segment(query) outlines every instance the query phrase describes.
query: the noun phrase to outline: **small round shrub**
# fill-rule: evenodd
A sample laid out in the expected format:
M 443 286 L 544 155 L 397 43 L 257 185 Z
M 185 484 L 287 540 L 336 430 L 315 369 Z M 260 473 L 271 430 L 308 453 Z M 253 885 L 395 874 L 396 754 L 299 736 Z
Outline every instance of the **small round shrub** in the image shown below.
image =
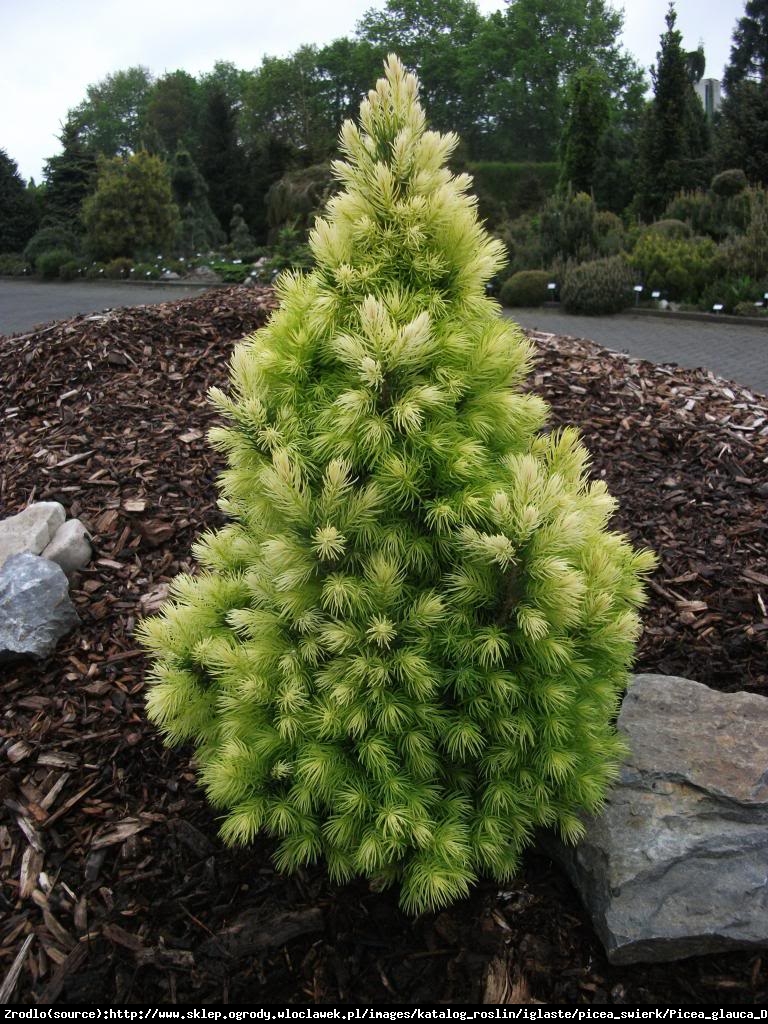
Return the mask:
M 603 210 L 597 213 L 595 217 L 595 230 L 597 237 L 597 246 L 600 256 L 610 256 L 617 255 L 627 247 L 627 235 L 621 218 L 611 211 Z
M 546 262 L 544 258 L 544 247 L 539 218 L 528 213 L 517 218 L 503 223 L 495 233 L 506 245 L 508 260 L 508 270 L 511 275 L 519 271 L 542 267 Z
M 55 249 L 38 254 L 35 262 L 37 273 L 42 279 L 47 280 L 58 278 L 60 275 L 60 267 L 72 260 L 72 253 L 66 249 Z
M 581 261 L 589 259 L 597 254 L 596 206 L 591 196 L 584 193 L 553 198 L 544 207 L 540 216 L 541 234 L 545 257 L 548 262 L 557 257 Z
M 675 240 L 689 238 L 692 236 L 692 229 L 690 225 L 684 221 L 673 218 L 665 218 L 650 225 L 646 230 L 666 238 Z
M 233 284 L 243 283 L 250 272 L 250 265 L 239 263 L 220 261 L 212 261 L 210 265 L 212 270 L 216 272 L 224 283 Z
M 768 317 L 768 309 L 763 305 L 756 305 L 755 302 L 742 301 L 736 304 L 733 310 L 734 314 L 739 316 L 764 318 Z
M 733 168 L 725 170 L 718 174 L 712 179 L 711 185 L 711 189 L 717 196 L 729 197 L 737 195 L 744 191 L 748 186 L 748 181 L 745 172 L 740 168 Z
M 104 269 L 104 276 L 111 279 L 124 279 L 129 277 L 134 264 L 134 260 L 124 257 L 118 257 L 107 263 Z
M 69 259 L 59 266 L 59 278 L 64 281 L 70 281 L 79 277 L 81 273 L 82 267 L 80 261 L 76 259 Z
M 42 228 L 35 233 L 25 247 L 23 255 L 25 259 L 37 269 L 37 261 L 40 256 L 54 251 L 65 250 L 71 256 L 78 251 L 78 239 L 71 229 L 61 224 L 52 224 Z
M 623 256 L 612 256 L 570 267 L 566 273 L 561 292 L 561 300 L 567 312 L 595 315 L 616 313 L 629 306 L 633 279 L 631 271 Z
M 90 280 L 97 280 L 104 279 L 106 268 L 105 264 L 100 262 L 95 262 L 88 266 L 85 272 L 85 277 Z
M 516 272 L 502 284 L 499 298 L 502 304 L 506 306 L 515 307 L 539 306 L 545 302 L 549 295 L 548 285 L 550 281 L 550 275 L 547 271 L 533 270 Z
M 132 280 L 156 280 L 160 278 L 161 270 L 156 264 L 146 262 L 133 264 L 132 271 L 129 271 L 129 278 Z
M 711 238 L 671 238 L 652 230 L 646 230 L 639 239 L 630 257 L 630 263 L 637 272 L 647 290 L 660 290 L 673 300 L 696 302 L 716 274 L 717 247 Z

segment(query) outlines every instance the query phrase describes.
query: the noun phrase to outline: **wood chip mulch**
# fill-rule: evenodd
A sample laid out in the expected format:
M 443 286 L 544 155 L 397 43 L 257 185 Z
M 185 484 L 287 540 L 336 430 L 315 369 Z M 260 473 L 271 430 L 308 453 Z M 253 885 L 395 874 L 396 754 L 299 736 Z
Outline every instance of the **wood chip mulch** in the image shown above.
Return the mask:
M 221 524 L 213 481 L 222 464 L 204 438 L 214 415 L 205 398 L 208 386 L 225 383 L 232 344 L 262 324 L 274 302 L 270 291 L 233 288 L 171 303 L 80 317 L 0 341 L 0 516 L 15 514 L 33 500 L 58 500 L 94 533 L 95 561 L 72 581 L 72 595 L 83 622 L 44 664 L 7 665 L 0 679 L 0 1003 L 388 1003 L 453 1002 L 598 1004 L 759 1003 L 768 997 L 768 950 L 695 958 L 673 965 L 610 966 L 575 894 L 559 869 L 532 851 L 519 877 L 503 891 L 487 882 L 446 912 L 407 919 L 392 893 L 375 893 L 364 882 L 334 888 L 319 869 L 284 878 L 273 871 L 268 840 L 246 851 L 225 849 L 217 838 L 217 820 L 195 784 L 190 750 L 167 752 L 143 714 L 144 662 L 133 638 L 135 621 L 158 606 L 173 575 L 190 568 L 190 544 L 203 529 Z M 768 399 L 703 372 L 656 366 L 609 352 L 589 342 L 537 335 L 539 358 L 531 385 L 552 404 L 552 422 L 580 425 L 599 473 L 621 502 L 616 525 L 660 554 L 636 668 L 687 676 L 724 691 L 768 692 L 768 551 L 765 514 L 768 495 Z

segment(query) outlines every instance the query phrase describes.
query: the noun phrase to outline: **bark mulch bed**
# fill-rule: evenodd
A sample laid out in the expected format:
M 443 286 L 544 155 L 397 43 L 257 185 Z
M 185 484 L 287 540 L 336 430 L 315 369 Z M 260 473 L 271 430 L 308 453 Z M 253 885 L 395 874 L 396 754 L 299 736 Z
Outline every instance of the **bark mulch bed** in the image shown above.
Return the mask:
M 232 344 L 262 323 L 273 303 L 271 292 L 234 287 L 171 303 L 82 317 L 0 341 L 1 470 L 0 515 L 12 515 L 33 500 L 57 500 L 93 530 L 94 562 L 72 581 L 72 594 L 83 621 L 44 665 L 16 665 L 0 678 L 3 714 L 0 733 L 0 999 L 28 1003 L 311 1003 L 528 1002 L 600 1004 L 641 1003 L 756 1003 L 768 996 L 768 951 L 695 958 L 673 965 L 611 967 L 563 873 L 534 851 L 506 891 L 485 883 L 457 907 L 413 920 L 399 912 L 393 893 L 374 893 L 365 883 L 331 887 L 320 868 L 285 879 L 274 872 L 266 840 L 247 851 L 226 850 L 217 838 L 217 821 L 195 784 L 189 750 L 167 752 L 143 714 L 143 662 L 132 635 L 136 620 L 156 607 L 171 577 L 189 568 L 190 543 L 203 528 L 220 524 L 214 481 L 221 464 L 204 439 L 214 415 L 204 398 L 209 385 L 225 383 Z M 660 554 L 661 566 L 653 581 L 636 668 L 684 675 L 722 690 L 768 693 L 768 567 L 765 512 L 768 493 L 768 400 L 703 372 L 656 366 L 606 351 L 589 342 L 538 335 L 539 359 L 531 385 L 552 404 L 552 422 L 581 425 L 595 465 L 621 503 L 616 525 Z

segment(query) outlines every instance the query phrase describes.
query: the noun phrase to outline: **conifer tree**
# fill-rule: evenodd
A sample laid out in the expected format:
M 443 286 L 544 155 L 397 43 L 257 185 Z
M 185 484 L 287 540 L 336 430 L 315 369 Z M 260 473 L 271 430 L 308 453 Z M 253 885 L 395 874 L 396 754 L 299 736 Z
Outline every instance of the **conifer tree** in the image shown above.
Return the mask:
M 219 485 L 230 523 L 196 543 L 200 574 L 178 577 L 162 615 L 143 622 L 139 635 L 154 659 L 147 711 L 171 744 L 192 740 L 209 800 L 226 813 L 220 833 L 230 843 L 248 843 L 261 830 L 279 838 L 276 865 L 286 871 L 323 857 L 334 881 L 361 875 L 401 885 L 401 905 L 410 912 L 440 906 L 463 895 L 480 874 L 508 880 L 536 826 L 555 826 L 570 840 L 580 835 L 579 809 L 598 809 L 624 749 L 612 725 L 637 633 L 642 576 L 654 560 L 605 527 L 614 505 L 603 482 L 587 480 L 588 454 L 574 429 L 543 433 L 547 405 L 518 387 L 530 368 L 531 345 L 485 293 L 485 283 L 503 261 L 502 246 L 483 231 L 467 176 L 454 177 L 444 164 L 458 139 L 426 130 L 416 79 L 390 56 L 383 78 L 360 107 L 360 127 L 345 122 L 335 173 L 343 186 L 310 233 L 316 268 L 306 275 L 287 272 L 279 279 L 280 310 L 233 354 L 230 390 L 210 393 L 229 425 L 213 429 L 210 440 L 229 457 Z
M 239 204 L 234 204 L 232 211 L 232 216 L 230 222 L 230 241 L 235 251 L 239 254 L 251 251 L 254 247 L 254 241 L 252 237 L 247 224 L 243 216 L 243 207 Z
M 568 118 L 560 142 L 560 191 L 566 194 L 569 188 L 575 192 L 591 193 L 595 181 L 602 140 L 610 122 L 610 86 L 606 75 L 596 65 L 585 65 L 573 75 L 570 85 L 570 106 Z
M 655 95 L 647 108 L 639 149 L 639 186 L 635 204 L 642 217 L 649 219 L 659 216 L 672 196 L 680 190 L 697 188 L 710 180 L 712 170 L 709 133 L 703 108 L 694 91 L 695 63 L 682 46 L 682 35 L 676 27 L 677 16 L 671 1 L 666 18 L 667 31 L 661 35 L 657 65 L 651 69 Z

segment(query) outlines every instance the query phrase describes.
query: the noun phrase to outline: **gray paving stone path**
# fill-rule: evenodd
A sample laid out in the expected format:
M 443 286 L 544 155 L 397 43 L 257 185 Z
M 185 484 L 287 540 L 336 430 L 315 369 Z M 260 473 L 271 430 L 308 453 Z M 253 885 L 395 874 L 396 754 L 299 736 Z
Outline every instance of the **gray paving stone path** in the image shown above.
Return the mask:
M 630 313 L 607 317 L 573 316 L 551 309 L 515 309 L 504 312 L 524 327 L 591 340 L 608 348 L 659 363 L 674 363 L 687 368 L 702 367 L 763 394 L 768 394 L 768 326 L 694 321 L 678 319 L 665 320 Z M 83 313 L 97 312 L 109 308 L 157 303 L 201 293 L 198 287 L 150 285 L 99 282 L 45 283 L 35 281 L 0 279 L 0 335 L 27 331 L 37 325 Z
M 526 328 L 593 341 L 611 350 L 619 351 L 657 363 L 673 363 L 686 368 L 705 368 L 719 376 L 743 385 L 761 394 L 768 394 L 768 325 L 737 324 L 661 318 L 629 313 L 603 317 L 576 316 L 549 309 L 508 309 L 504 313 Z
M 25 332 L 36 326 L 81 314 L 94 313 L 113 308 L 159 303 L 200 293 L 200 287 L 178 285 L 121 283 L 117 282 L 44 282 L 30 280 L 0 279 L 0 335 Z

